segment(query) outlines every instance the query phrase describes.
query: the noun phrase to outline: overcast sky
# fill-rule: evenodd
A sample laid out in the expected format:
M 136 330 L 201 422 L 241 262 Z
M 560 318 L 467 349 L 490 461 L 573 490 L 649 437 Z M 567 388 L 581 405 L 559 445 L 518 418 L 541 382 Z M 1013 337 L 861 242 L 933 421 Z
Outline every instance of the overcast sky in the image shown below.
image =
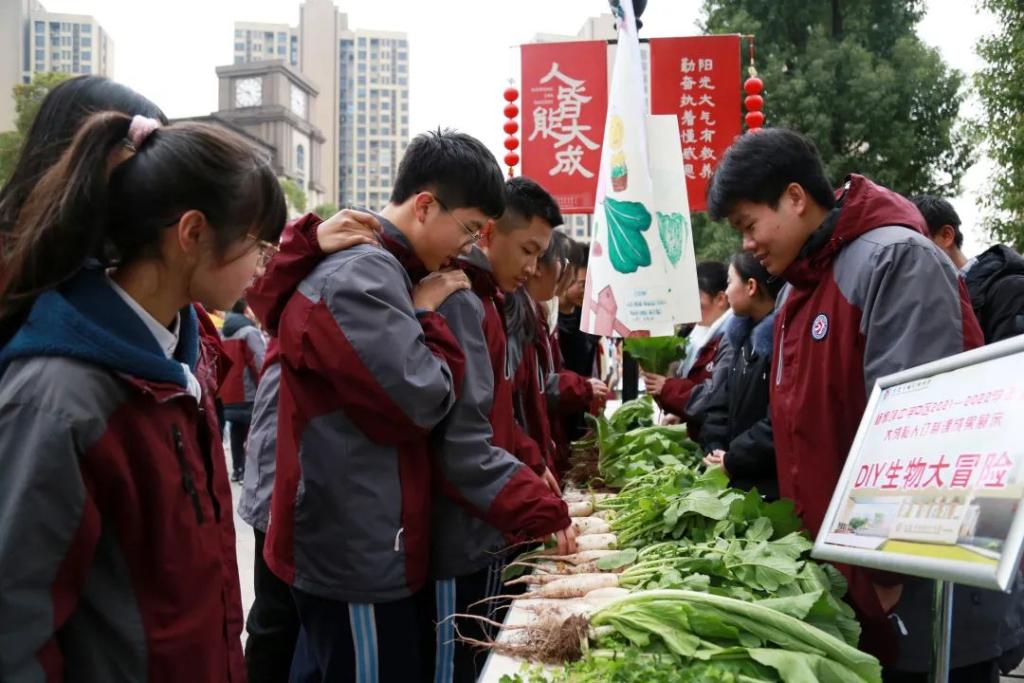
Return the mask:
M 499 154 L 504 136 L 501 93 L 509 77 L 518 77 L 518 52 L 512 47 L 528 41 L 537 33 L 575 34 L 586 18 L 607 11 L 606 0 L 519 0 L 515 3 L 475 0 L 335 0 L 354 28 L 406 31 L 410 38 L 410 125 L 412 134 L 439 125 L 454 127 L 481 138 Z M 93 14 L 115 42 L 115 78 L 153 99 L 172 117 L 206 114 L 217 109 L 216 66 L 233 62 L 233 24 L 236 20 L 297 24 L 299 0 L 66 0 L 42 0 L 49 11 Z M 980 66 L 973 49 L 979 37 L 992 30 L 994 23 L 990 16 L 977 14 L 973 1 L 927 0 L 928 12 L 919 29 L 924 41 L 938 48 L 949 64 L 970 74 Z M 697 0 L 649 0 L 642 33 L 648 37 L 694 35 L 700 4 Z M 986 169 L 977 167 L 968 175 L 964 195 L 953 200 L 964 222 L 968 239 L 966 250 L 971 256 L 986 245 L 989 240 L 973 227 L 979 219 L 974 199 L 985 184 Z M 771 119 L 770 93 L 766 94 L 766 115 Z

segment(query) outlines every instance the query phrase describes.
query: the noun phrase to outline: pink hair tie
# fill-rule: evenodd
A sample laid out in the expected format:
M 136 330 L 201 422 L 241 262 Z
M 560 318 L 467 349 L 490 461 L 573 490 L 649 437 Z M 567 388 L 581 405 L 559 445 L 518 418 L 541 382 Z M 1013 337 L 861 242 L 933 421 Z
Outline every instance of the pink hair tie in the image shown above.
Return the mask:
M 163 125 L 157 120 L 140 115 L 135 115 L 132 119 L 128 132 L 127 138 L 136 151 L 139 150 L 151 133 Z

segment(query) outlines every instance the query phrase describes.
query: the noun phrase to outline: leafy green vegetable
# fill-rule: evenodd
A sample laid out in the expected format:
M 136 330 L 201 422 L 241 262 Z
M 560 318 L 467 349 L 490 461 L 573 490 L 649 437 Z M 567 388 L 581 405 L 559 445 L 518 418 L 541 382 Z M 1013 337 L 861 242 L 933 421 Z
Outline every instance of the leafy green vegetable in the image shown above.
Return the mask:
M 763 683 L 779 680 L 770 674 L 771 669 L 750 661 L 722 659 L 718 661 L 702 662 L 692 662 L 681 668 L 678 659 L 672 655 L 645 653 L 633 649 L 622 652 L 611 650 L 595 650 L 588 653 L 582 660 L 568 664 L 564 670 L 553 673 L 546 672 L 542 667 L 529 667 L 521 674 L 502 677 L 500 683 Z
M 653 400 L 648 394 L 624 403 L 608 418 L 608 427 L 615 432 L 625 432 L 634 429 L 653 425 Z
M 646 371 L 661 375 L 667 375 L 671 363 L 683 357 L 686 340 L 676 336 L 663 336 L 659 337 L 629 337 L 624 340 L 624 348 L 638 363 Z
M 609 422 L 598 418 L 597 427 L 599 446 L 599 470 L 606 486 L 621 487 L 631 480 L 669 465 L 684 465 L 695 468 L 700 460 L 697 446 L 687 438 L 685 425 L 643 427 L 623 433 L 613 431 Z
M 876 683 L 881 681 L 881 667 L 876 659 L 798 618 L 767 605 L 702 592 L 683 590 L 655 590 L 632 594 L 614 602 L 595 612 L 591 619 L 591 627 L 612 626 L 617 634 L 643 650 L 657 644 L 681 658 L 711 661 L 724 653 L 745 655 L 754 661 L 774 669 L 783 683 L 809 683 L 821 680 L 857 683 Z M 789 611 L 811 610 L 821 596 L 820 592 L 789 602 Z
M 632 273 L 643 267 L 651 266 L 651 254 L 643 233 L 651 226 L 652 216 L 642 203 L 617 200 L 607 196 L 604 201 L 604 210 L 608 228 L 608 251 L 610 260 L 614 268 L 621 273 Z

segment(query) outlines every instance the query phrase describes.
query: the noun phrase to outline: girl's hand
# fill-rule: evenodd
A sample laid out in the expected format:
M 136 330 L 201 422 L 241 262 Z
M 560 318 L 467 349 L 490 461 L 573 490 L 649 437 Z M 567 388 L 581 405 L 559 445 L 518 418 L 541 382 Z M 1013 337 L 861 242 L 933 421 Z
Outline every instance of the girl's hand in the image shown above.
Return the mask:
M 650 373 L 644 372 L 643 377 L 645 384 L 647 393 L 655 397 L 660 396 L 664 387 L 667 377 Z
M 719 466 L 728 476 L 728 473 L 725 469 L 724 463 L 725 451 L 717 449 L 711 452 L 704 458 L 703 463 L 708 467 Z

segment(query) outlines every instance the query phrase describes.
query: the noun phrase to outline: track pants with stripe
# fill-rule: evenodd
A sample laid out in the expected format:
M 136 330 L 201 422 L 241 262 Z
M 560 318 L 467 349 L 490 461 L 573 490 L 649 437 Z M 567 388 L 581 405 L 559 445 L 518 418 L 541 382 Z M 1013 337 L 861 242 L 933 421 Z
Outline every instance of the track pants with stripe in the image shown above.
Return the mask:
M 291 683 L 406 683 L 422 679 L 423 664 L 420 655 L 420 633 L 416 627 L 423 621 L 420 615 L 421 600 L 416 596 L 389 603 L 347 603 L 323 598 L 292 588 L 292 592 L 302 625 L 293 659 L 290 679 Z
M 486 662 L 488 652 L 458 640 L 457 635 L 479 641 L 488 641 L 497 636 L 497 629 L 477 620 L 463 618 L 458 620 L 458 635 L 455 631 L 456 623 L 451 617 L 455 614 L 469 614 L 484 617 L 497 622 L 503 621 L 508 601 L 491 601 L 481 604 L 473 604 L 502 593 L 501 575 L 508 560 L 500 559 L 488 567 L 473 574 L 462 577 L 434 581 L 433 619 L 428 616 L 429 626 L 434 630 L 433 677 L 425 679 L 434 683 L 472 683 L 477 680 Z

